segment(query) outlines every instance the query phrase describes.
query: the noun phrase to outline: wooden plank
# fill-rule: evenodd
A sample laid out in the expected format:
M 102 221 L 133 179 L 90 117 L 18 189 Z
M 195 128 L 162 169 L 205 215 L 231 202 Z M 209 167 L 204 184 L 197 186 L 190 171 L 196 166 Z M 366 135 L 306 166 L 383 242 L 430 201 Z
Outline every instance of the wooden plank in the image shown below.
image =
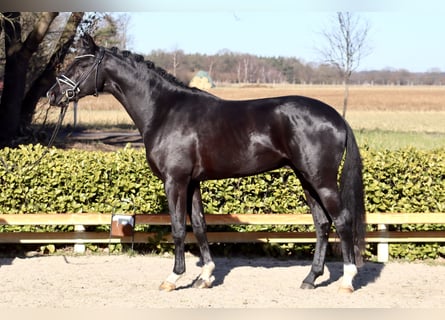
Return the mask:
M 111 214 L 84 213 L 76 214 L 65 214 L 61 213 L 59 214 L 0 214 L 0 225 L 105 225 L 111 223 Z
M 88 225 L 101 225 L 110 224 L 111 220 L 111 214 L 80 213 L 82 214 L 0 214 L 0 225 L 73 225 L 77 224 Z M 205 214 L 207 225 L 224 225 L 231 224 L 235 225 L 250 224 L 280 224 L 284 225 L 289 224 L 313 224 L 312 216 L 309 214 Z M 167 214 L 136 214 L 136 224 L 163 225 L 170 225 L 170 216 Z M 190 224 L 190 221 L 187 217 L 187 223 Z
M 105 232 L 5 232 L 0 234 L 0 243 L 79 243 L 106 243 L 110 240 L 109 233 Z M 315 242 L 315 234 L 311 232 L 303 233 L 296 233 L 286 232 L 278 233 L 256 232 L 238 233 L 240 232 L 208 232 L 207 235 L 210 243 L 217 243 L 221 242 L 228 243 L 244 243 L 267 242 L 282 242 L 280 243 L 295 242 L 308 243 Z M 155 233 L 145 232 L 136 232 L 134 238 L 134 243 L 148 243 L 150 239 L 158 239 L 159 235 Z M 111 238 L 111 243 L 121 242 L 126 243 L 131 243 L 132 238 L 128 236 L 121 238 Z M 187 232 L 185 243 L 196 243 L 196 240 L 192 232 Z M 166 243 L 174 243 L 171 234 L 166 234 L 163 238 Z
M 86 232 L 82 233 L 68 232 L 47 232 L 43 233 L 29 232 L 16 232 L 12 233 L 0 233 L 0 243 L 23 243 L 21 244 L 46 243 L 58 244 L 61 243 L 109 243 L 131 243 L 132 237 L 114 238 L 109 239 L 109 234 L 105 232 Z M 260 242 L 281 243 L 315 243 L 316 239 L 314 233 L 278 233 L 256 232 L 241 233 L 237 232 L 208 232 L 207 235 L 210 243 L 256 243 Z M 136 232 L 134 239 L 134 243 L 148 243 L 150 239 L 157 239 L 158 235 L 156 233 Z M 189 232 L 186 236 L 185 243 L 197 243 L 193 233 Z M 163 236 L 163 242 L 170 243 L 174 243 L 171 234 Z
M 105 225 L 110 224 L 111 214 L 85 213 L 77 214 L 0 214 L 0 225 L 74 225 L 78 224 L 87 225 Z M 228 225 L 226 224 L 241 225 L 247 224 L 256 225 L 266 224 L 277 225 L 310 225 L 314 223 L 310 214 L 205 214 L 207 225 Z M 445 224 L 445 213 L 372 213 L 366 215 L 366 223 L 371 224 Z M 163 225 L 170 225 L 170 218 L 168 214 L 136 214 L 136 224 Z M 189 218 L 186 222 L 190 223 Z
M 369 224 L 445 224 L 445 213 L 368 213 L 366 216 L 366 223 Z
M 81 213 L 83 214 L 0 214 L 0 225 L 73 225 L 77 224 L 88 225 L 99 225 L 110 224 L 111 218 L 111 214 Z M 207 225 L 245 225 L 249 224 L 253 225 L 270 224 L 282 225 L 295 224 L 313 224 L 312 216 L 309 214 L 205 214 Z M 136 224 L 161 225 L 170 225 L 170 216 L 167 214 L 136 214 Z M 190 224 L 189 218 L 187 218 L 187 223 Z
M 170 223 L 170 218 L 169 214 L 137 214 L 135 218 L 135 223 L 137 224 L 158 225 L 169 225 Z M 189 224 L 190 222 L 188 218 L 187 219 L 187 223 Z
M 374 243 L 389 242 L 393 243 L 426 242 L 445 242 L 445 231 L 406 231 L 408 232 L 400 231 L 375 231 L 373 232 L 368 232 L 366 236 L 366 241 L 369 243 L 373 242 Z
M 207 225 L 262 225 L 266 224 L 283 225 L 308 225 L 313 224 L 313 219 L 311 214 L 205 214 L 205 217 Z M 170 225 L 170 218 L 168 214 L 145 214 L 143 215 L 136 215 L 136 224 L 163 225 Z M 187 223 L 190 224 L 189 218 L 187 218 Z
M 108 232 L 2 232 L 0 235 L 0 243 L 96 243 L 131 243 L 132 237 L 114 238 L 110 238 Z M 211 232 L 207 232 L 209 243 L 256 243 L 260 242 L 281 243 L 316 243 L 315 232 Z M 386 232 L 375 231 L 366 233 L 366 242 L 395 242 L 399 243 L 414 242 L 445 242 L 445 231 L 428 231 L 400 232 L 396 231 Z M 136 232 L 134 238 L 134 243 L 148 243 L 150 239 L 157 239 L 159 234 L 148 232 Z M 186 243 L 197 243 L 193 233 L 189 232 L 186 237 Z M 339 237 L 334 233 L 330 233 L 329 242 L 339 242 Z M 168 243 L 173 243 L 172 236 L 168 234 L 164 236 L 164 241 Z

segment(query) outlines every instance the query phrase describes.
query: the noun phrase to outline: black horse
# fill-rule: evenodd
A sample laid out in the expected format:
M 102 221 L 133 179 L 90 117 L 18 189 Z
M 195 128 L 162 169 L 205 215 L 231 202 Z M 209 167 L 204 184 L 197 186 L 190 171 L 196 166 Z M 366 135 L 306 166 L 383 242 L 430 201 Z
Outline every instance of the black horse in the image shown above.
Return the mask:
M 82 37 L 81 53 L 47 93 L 52 105 L 67 106 L 69 102 L 102 91 L 111 93 L 125 108 L 141 133 L 145 146 L 148 163 L 154 174 L 163 181 L 168 201 L 175 251 L 175 259 L 173 271 L 159 288 L 168 291 L 176 289 L 175 283 L 185 271 L 184 242 L 186 231 L 186 216 L 190 215 L 192 225 L 200 250 L 203 263 L 202 273 L 194 283 L 194 287 L 210 287 L 214 279 L 212 273 L 215 267 L 209 249 L 200 190 L 200 182 L 205 180 L 247 176 L 286 166 L 292 168 L 302 184 L 316 227 L 317 240 L 312 268 L 302 284 L 301 288 L 314 288 L 316 278 L 323 274 L 329 232 L 333 221 L 340 239 L 344 265 L 344 273 L 340 289 L 353 292 L 352 280 L 357 272 L 356 264 L 362 264 L 362 252 L 364 245 L 364 200 L 362 177 L 362 164 L 357 144 L 350 126 L 333 108 L 318 100 L 300 96 L 290 96 L 242 101 L 226 101 L 206 92 L 187 86 L 152 63 L 127 51 L 118 51 L 97 46 L 89 35 Z M 344 166 L 338 183 L 338 176 L 342 160 Z

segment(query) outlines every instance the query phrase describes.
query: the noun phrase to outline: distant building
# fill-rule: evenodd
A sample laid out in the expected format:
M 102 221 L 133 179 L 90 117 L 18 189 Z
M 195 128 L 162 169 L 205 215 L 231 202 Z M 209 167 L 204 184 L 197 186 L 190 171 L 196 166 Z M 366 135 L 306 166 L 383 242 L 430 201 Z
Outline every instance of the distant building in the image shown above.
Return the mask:
M 209 89 L 215 87 L 213 81 L 210 76 L 206 71 L 200 70 L 195 75 L 192 79 L 189 84 L 190 87 L 195 87 L 199 89 L 204 89 L 202 90 Z

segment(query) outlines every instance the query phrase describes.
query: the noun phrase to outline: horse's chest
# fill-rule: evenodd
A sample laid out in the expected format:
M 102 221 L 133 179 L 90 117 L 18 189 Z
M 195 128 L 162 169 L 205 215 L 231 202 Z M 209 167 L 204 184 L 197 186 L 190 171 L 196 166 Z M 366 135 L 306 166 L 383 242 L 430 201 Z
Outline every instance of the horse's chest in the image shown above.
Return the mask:
M 169 138 L 151 147 L 147 153 L 147 159 L 152 170 L 157 172 L 162 176 L 173 171 L 190 171 L 190 168 L 193 167 L 195 151 L 195 145 L 188 139 Z

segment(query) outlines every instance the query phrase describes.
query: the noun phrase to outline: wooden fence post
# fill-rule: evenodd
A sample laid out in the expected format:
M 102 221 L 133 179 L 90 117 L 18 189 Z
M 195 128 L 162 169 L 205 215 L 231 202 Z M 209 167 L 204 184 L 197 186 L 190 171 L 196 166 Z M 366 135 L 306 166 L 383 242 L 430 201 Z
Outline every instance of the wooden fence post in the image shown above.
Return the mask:
M 377 258 L 378 262 L 388 262 L 389 258 L 389 247 L 388 242 L 379 242 L 377 245 Z M 387 225 L 385 224 L 378 224 L 378 230 L 384 232 L 382 233 L 386 233 L 387 229 Z
M 86 249 L 85 246 L 85 245 L 81 239 L 79 239 L 79 243 L 75 243 L 74 247 L 74 251 L 75 253 L 84 254 Z M 75 225 L 74 227 L 74 231 L 78 233 L 82 233 L 85 232 L 85 228 L 84 225 Z

